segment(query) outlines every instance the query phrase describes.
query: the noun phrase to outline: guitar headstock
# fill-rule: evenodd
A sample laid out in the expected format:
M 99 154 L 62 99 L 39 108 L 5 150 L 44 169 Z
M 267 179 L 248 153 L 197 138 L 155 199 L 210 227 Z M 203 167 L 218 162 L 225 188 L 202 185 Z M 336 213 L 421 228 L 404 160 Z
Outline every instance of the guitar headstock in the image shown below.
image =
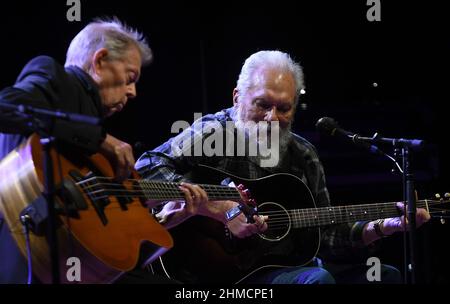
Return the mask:
M 430 200 L 429 203 L 429 212 L 433 219 L 434 218 L 438 218 L 441 224 L 446 224 L 446 219 L 450 217 L 449 216 L 450 210 L 446 209 L 447 206 L 444 206 L 450 202 L 450 193 L 446 192 L 443 196 L 439 193 L 435 194 L 435 200 Z

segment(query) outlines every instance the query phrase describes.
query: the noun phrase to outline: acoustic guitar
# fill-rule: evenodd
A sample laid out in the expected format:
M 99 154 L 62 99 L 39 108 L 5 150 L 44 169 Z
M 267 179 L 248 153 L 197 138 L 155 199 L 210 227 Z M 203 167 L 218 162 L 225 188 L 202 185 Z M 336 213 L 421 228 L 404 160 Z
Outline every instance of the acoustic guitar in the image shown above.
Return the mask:
M 127 271 L 148 265 L 173 246 L 173 239 L 167 230 L 155 220 L 154 216 L 149 212 L 149 207 L 168 200 L 184 200 L 184 194 L 179 188 L 179 183 L 143 180 L 139 178 L 137 172 L 132 172 L 133 178 L 120 183 L 115 182 L 113 178 L 114 172 L 108 160 L 98 153 L 87 158 L 62 147 L 52 149 L 51 154 L 54 166 L 54 179 L 56 186 L 56 209 L 58 216 L 58 226 L 57 231 L 60 274 L 60 282 L 65 283 L 78 283 L 78 281 L 71 281 L 67 275 L 73 265 L 68 259 L 75 256 L 80 262 L 81 283 L 112 283 Z M 0 210 L 22 255 L 27 258 L 27 244 L 21 217 L 27 215 L 31 221 L 30 244 L 33 272 L 41 283 L 52 283 L 50 254 L 46 234 L 47 203 L 42 196 L 44 188 L 43 154 L 40 139 L 36 134 L 32 136 L 0 161 Z M 227 186 L 205 184 L 201 185 L 208 193 L 211 199 L 229 199 L 240 200 L 239 193 Z
M 137 173 L 133 172 L 133 178 L 117 184 L 112 178 L 113 171 L 108 161 L 98 153 L 88 158 L 74 153 L 61 153 L 56 149 L 52 149 L 51 153 L 54 165 L 54 178 L 57 192 L 56 205 L 58 226 L 57 230 L 60 273 L 60 282 L 71 283 L 66 274 L 72 264 L 68 264 L 68 258 L 73 257 L 79 258 L 80 264 L 81 283 L 109 283 L 114 281 L 125 272 L 150 263 L 173 246 L 173 241 L 167 230 L 156 221 L 145 203 L 151 198 L 159 199 L 162 186 L 139 179 Z M 31 220 L 30 245 L 34 275 L 43 283 L 51 283 L 51 266 L 46 234 L 46 201 L 42 199 L 44 181 L 43 166 L 43 153 L 38 135 L 33 135 L 0 162 L 0 210 L 23 256 L 27 258 L 27 247 L 25 233 L 19 217 L 27 214 Z
M 268 229 L 263 233 L 242 239 L 235 238 L 221 222 L 202 216 L 195 216 L 178 226 L 170 230 L 175 244 L 174 248 L 159 258 L 153 265 L 155 271 L 186 283 L 239 283 L 253 274 L 283 267 L 304 266 L 311 262 L 319 251 L 321 236 L 321 227 L 344 223 L 393 217 L 401 214 L 396 202 L 323 207 L 316 206 L 312 193 L 302 180 L 292 174 L 276 174 L 257 179 L 245 179 L 223 171 L 200 164 L 191 178 L 195 183 L 204 180 L 215 183 L 231 179 L 236 185 L 241 184 L 250 192 L 250 197 L 257 202 L 256 210 L 258 214 L 268 216 Z M 425 208 L 433 214 L 444 215 L 446 211 L 435 209 L 439 205 L 450 202 L 441 198 L 440 200 L 417 200 L 417 207 Z M 235 188 L 228 188 L 222 198 L 215 195 L 215 199 L 226 199 L 233 193 L 237 200 L 240 192 Z
M 320 230 L 319 226 L 359 220 L 387 217 L 398 213 L 393 203 L 323 208 L 316 208 L 309 189 L 300 179 L 288 174 L 279 174 L 256 180 L 243 179 L 221 171 L 203 166 L 198 167 L 210 184 L 200 184 L 211 200 L 226 200 L 243 201 L 240 189 L 219 185 L 222 179 L 229 176 L 237 183 L 244 184 L 258 203 L 257 212 L 270 215 L 269 229 L 263 234 L 242 240 L 234 239 L 223 224 L 208 218 L 195 216 L 169 232 L 155 220 L 148 207 L 150 203 L 172 200 L 184 200 L 184 194 L 179 188 L 179 183 L 143 180 L 134 171 L 132 178 L 120 183 L 114 182 L 112 167 L 102 155 L 95 154 L 88 158 L 63 149 L 51 149 L 57 196 L 58 227 L 57 231 L 60 261 L 60 279 L 62 283 L 79 283 L 70 281 L 67 275 L 69 257 L 77 257 L 81 263 L 81 283 L 111 283 L 118 279 L 124 272 L 150 264 L 157 266 L 155 261 L 159 258 L 166 273 L 173 273 L 173 278 L 188 282 L 192 279 L 180 274 L 179 269 L 190 269 L 199 276 L 194 279 L 208 282 L 240 280 L 249 274 L 266 268 L 305 263 L 313 258 L 319 249 Z M 21 216 L 28 215 L 31 220 L 30 247 L 34 275 L 43 283 L 51 283 L 51 264 L 45 229 L 46 203 L 42 198 L 44 176 L 40 138 L 34 134 L 0 162 L 0 210 L 23 256 L 27 257 L 27 246 Z M 447 201 L 420 201 L 417 206 L 427 206 Z

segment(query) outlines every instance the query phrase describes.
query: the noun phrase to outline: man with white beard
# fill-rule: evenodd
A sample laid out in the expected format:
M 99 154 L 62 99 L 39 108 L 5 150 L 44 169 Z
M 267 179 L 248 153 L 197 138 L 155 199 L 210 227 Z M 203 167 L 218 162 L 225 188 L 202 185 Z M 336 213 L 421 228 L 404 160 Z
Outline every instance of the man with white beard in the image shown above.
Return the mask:
M 191 127 L 152 151 L 144 153 L 136 163 L 136 168 L 144 178 L 156 180 L 177 181 L 190 181 L 184 176 L 200 164 L 210 166 L 243 178 L 255 179 L 276 173 L 287 173 L 297 176 L 308 186 L 318 207 L 330 207 L 330 200 L 326 186 L 324 172 L 315 149 L 307 140 L 291 132 L 291 128 L 301 91 L 304 87 L 302 67 L 287 54 L 279 51 L 260 51 L 250 56 L 243 65 L 236 87 L 233 92 L 233 107 L 208 115 L 196 120 Z M 260 217 L 254 216 L 256 223 L 248 223 L 246 216 L 238 211 L 236 216 L 226 218 L 230 210 L 235 210 L 239 203 L 234 201 L 211 202 L 203 198 L 207 203 L 190 210 L 184 209 L 185 201 L 172 201 L 163 203 L 156 213 L 157 218 L 170 229 L 194 215 L 203 215 L 224 223 L 231 233 L 239 238 L 245 238 L 267 229 L 268 216 Z M 334 226 L 323 231 L 320 256 L 329 257 L 338 254 L 351 254 L 380 238 L 402 230 L 404 226 L 400 217 L 376 221 L 365 221 Z M 331 273 L 323 267 L 320 259 L 314 259 L 313 263 L 307 267 L 294 267 L 271 271 L 247 278 L 246 282 L 255 283 L 280 283 L 295 284 L 314 283 L 367 282 L 366 275 L 367 267 L 351 273 L 351 278 L 341 280 L 339 273 Z M 202 154 L 194 149 L 195 144 L 208 142 L 210 136 L 221 138 L 226 142 L 221 145 L 225 152 L 220 155 Z M 396 268 L 381 264 L 381 280 L 385 283 L 401 283 L 400 274 Z M 270 166 L 262 166 L 263 162 L 269 156 L 260 148 L 269 147 L 271 153 L 278 152 L 278 161 Z M 417 216 L 418 225 L 429 219 L 429 215 L 424 209 L 418 209 Z M 205 198 L 205 191 L 197 185 L 197 192 L 193 195 Z M 218 136 L 212 132 L 204 132 L 205 128 L 225 133 Z M 259 148 L 256 151 L 250 147 L 255 144 Z M 279 191 L 290 191 L 279 189 L 273 189 Z

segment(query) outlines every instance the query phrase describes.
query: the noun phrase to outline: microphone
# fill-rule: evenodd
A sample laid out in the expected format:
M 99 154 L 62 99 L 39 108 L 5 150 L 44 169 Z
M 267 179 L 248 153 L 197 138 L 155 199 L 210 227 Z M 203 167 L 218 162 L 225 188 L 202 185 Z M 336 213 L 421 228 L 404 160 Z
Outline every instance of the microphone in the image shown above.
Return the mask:
M 375 154 L 384 155 L 384 153 L 377 147 L 368 142 L 361 139 L 358 134 L 352 133 L 340 128 L 338 124 L 333 118 L 327 117 L 321 117 L 316 123 L 316 128 L 322 133 L 330 136 L 334 136 L 351 142 L 370 151 L 370 152 Z
M 362 137 L 355 133 L 350 132 L 340 128 L 337 122 L 333 118 L 327 117 L 323 117 L 318 120 L 316 124 L 316 128 L 323 133 L 328 134 L 326 135 L 334 136 L 348 140 L 359 146 L 361 146 L 369 150 L 374 153 L 381 154 L 379 153 L 385 154 L 372 144 L 375 143 L 391 144 L 394 147 L 405 147 L 421 149 L 424 145 L 424 141 L 419 139 L 387 138 L 381 137 L 376 133 L 372 138 L 366 137 Z

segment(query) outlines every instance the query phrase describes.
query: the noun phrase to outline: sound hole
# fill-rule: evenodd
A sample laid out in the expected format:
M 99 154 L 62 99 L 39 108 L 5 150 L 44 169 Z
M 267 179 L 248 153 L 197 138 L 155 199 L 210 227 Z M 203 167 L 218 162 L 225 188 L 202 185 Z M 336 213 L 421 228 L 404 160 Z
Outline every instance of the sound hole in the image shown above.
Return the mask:
M 291 219 L 287 210 L 281 205 L 277 203 L 271 202 L 266 202 L 259 205 L 258 208 L 258 215 L 267 215 L 269 218 L 267 222 L 268 226 L 268 229 L 258 235 L 262 238 L 269 241 L 278 241 L 282 239 L 287 235 L 288 235 L 292 225 L 291 223 Z

